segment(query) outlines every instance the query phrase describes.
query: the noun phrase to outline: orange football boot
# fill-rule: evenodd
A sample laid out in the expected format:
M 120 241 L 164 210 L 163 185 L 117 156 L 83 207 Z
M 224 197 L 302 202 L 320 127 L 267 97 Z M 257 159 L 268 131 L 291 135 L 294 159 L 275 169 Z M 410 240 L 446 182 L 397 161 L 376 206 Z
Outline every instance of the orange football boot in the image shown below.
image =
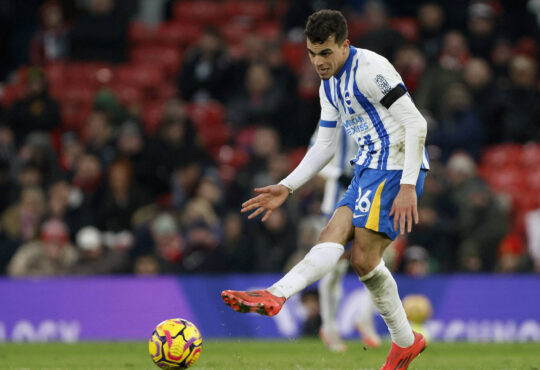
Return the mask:
M 398 346 L 392 342 L 391 348 L 385 363 L 381 369 L 382 370 L 403 370 L 407 369 L 412 360 L 425 350 L 426 346 L 426 341 L 423 335 L 419 333 L 413 331 L 415 338 L 414 342 L 411 346 L 404 348 Z
M 243 313 L 254 312 L 271 317 L 278 314 L 286 300 L 286 298 L 273 295 L 268 290 L 240 291 L 226 290 L 221 293 L 222 298 L 228 306 L 232 307 L 235 311 Z

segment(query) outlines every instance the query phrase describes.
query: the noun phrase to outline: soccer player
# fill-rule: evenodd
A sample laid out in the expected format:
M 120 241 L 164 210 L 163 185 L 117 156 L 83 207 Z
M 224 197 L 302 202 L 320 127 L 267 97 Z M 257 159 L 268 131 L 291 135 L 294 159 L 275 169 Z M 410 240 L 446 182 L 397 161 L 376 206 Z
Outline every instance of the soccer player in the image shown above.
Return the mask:
M 318 286 L 321 318 L 322 322 L 319 334 L 326 347 L 332 352 L 344 352 L 347 348 L 340 336 L 336 318 L 339 303 L 343 294 L 342 281 L 349 267 L 350 249 L 348 249 L 341 257 L 332 270 L 321 279 Z M 351 181 L 353 174 L 353 167 L 348 164 L 349 160 L 357 154 L 358 146 L 354 137 L 346 134 L 344 126 L 336 132 L 336 152 L 330 161 L 318 174 L 325 179 L 325 188 L 321 208 L 322 214 L 326 221 L 330 219 L 338 202 Z M 375 308 L 368 293 L 364 292 L 359 301 L 359 314 L 355 319 L 354 325 L 362 337 L 366 347 L 375 348 L 380 345 L 380 338 L 376 332 L 374 321 Z M 314 143 L 317 136 L 317 129 L 312 138 L 310 146 Z
M 354 166 L 353 180 L 337 206 L 331 219 L 308 254 L 281 279 L 266 290 L 245 292 L 225 290 L 221 293 L 225 303 L 240 312 L 257 312 L 271 317 L 278 313 L 286 299 L 322 277 L 331 270 L 341 257 L 348 242 L 353 241 L 350 263 L 370 293 L 374 303 L 389 329 L 392 341 L 390 352 L 382 369 L 406 369 L 410 363 L 426 346 L 425 338 L 411 329 L 399 297 L 396 283 L 381 257 L 385 249 L 399 233 L 411 232 L 413 223 L 418 223 L 417 199 L 421 194 L 426 172 L 429 166 L 425 149 L 426 122 L 412 101 L 399 75 L 385 58 L 370 51 L 350 46 L 346 20 L 339 11 L 321 10 L 309 16 L 306 26 L 307 48 L 311 62 L 322 80 L 319 92 L 321 105 L 321 117 L 317 139 L 295 170 L 278 184 L 255 189 L 258 195 L 243 204 L 242 212 L 254 211 L 247 218 L 253 218 L 264 213 L 262 221 L 267 221 L 273 210 L 281 205 L 292 192 L 304 184 L 325 166 L 336 151 L 336 132 L 343 127 L 348 135 L 352 135 L 358 143 L 358 154 L 350 161 Z

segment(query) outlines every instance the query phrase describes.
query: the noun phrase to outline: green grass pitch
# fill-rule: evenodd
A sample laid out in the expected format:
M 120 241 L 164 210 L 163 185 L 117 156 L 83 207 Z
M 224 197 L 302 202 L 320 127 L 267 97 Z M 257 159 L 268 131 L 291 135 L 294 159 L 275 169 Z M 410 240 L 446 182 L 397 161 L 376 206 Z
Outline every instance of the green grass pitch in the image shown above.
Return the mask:
M 307 339 L 283 341 L 265 341 L 249 339 L 231 340 L 209 340 L 204 342 L 200 360 L 191 368 L 196 369 L 365 369 L 379 369 L 385 359 L 390 343 L 386 342 L 378 350 L 364 349 L 361 343 L 356 341 L 348 341 L 349 350 L 343 354 L 329 353 L 317 339 Z M 26 343 L 20 344 L 6 343 L 0 344 L 0 369 L 158 369 L 150 360 L 145 342 L 85 342 L 73 344 L 53 343 Z M 451 370 L 472 369 L 535 369 L 540 370 L 540 343 L 491 343 L 487 344 L 475 343 L 428 343 L 428 349 L 415 360 L 409 369 L 447 369 Z

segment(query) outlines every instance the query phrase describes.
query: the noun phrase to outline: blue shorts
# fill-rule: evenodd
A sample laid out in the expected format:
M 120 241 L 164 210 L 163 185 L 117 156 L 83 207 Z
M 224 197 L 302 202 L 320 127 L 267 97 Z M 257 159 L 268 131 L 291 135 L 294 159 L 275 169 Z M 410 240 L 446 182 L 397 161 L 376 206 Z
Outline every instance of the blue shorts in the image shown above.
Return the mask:
M 336 209 L 342 206 L 348 206 L 353 212 L 352 224 L 356 227 L 369 229 L 378 232 L 385 233 L 390 239 L 394 240 L 400 232 L 394 230 L 393 217 L 389 215 L 393 202 L 399 191 L 400 187 L 400 181 L 402 174 L 402 170 L 376 170 L 360 166 L 356 166 L 354 176 L 351 183 L 341 199 L 336 205 Z M 419 199 L 423 190 L 424 181 L 427 171 L 421 169 L 416 185 L 416 192 Z

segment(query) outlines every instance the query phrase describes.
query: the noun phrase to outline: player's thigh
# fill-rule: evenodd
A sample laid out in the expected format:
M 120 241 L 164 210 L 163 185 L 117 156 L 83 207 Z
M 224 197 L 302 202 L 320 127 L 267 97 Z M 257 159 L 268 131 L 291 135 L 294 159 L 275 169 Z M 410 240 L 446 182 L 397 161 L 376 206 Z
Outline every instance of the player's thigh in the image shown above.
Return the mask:
M 354 240 L 351 255 L 351 264 L 354 270 L 361 276 L 366 274 L 375 268 L 379 263 L 385 250 L 392 241 L 386 234 L 374 231 L 364 228 L 355 227 L 354 232 Z
M 320 243 L 325 242 L 331 242 L 338 243 L 344 246 L 353 238 L 354 232 L 354 228 L 352 224 L 352 211 L 346 205 L 341 207 L 337 208 L 332 217 L 326 226 L 321 232 L 318 242 Z

